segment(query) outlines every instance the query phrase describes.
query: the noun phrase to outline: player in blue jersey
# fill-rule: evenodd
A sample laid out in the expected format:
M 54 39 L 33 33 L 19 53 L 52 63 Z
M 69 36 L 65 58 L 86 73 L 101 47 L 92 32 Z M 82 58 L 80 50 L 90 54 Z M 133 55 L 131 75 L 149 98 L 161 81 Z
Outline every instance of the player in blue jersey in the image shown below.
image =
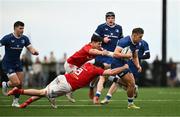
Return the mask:
M 139 63 L 138 55 L 139 43 L 141 40 L 144 33 L 143 29 L 141 28 L 135 28 L 134 30 L 133 28 L 132 35 L 130 36 L 128 36 L 120 40 L 117 44 L 117 46 L 114 52 L 114 57 L 112 65 L 112 68 L 117 68 L 115 67 L 121 66 L 128 63 L 129 59 L 132 59 L 133 62 L 136 67 L 137 71 L 140 72 L 141 72 L 142 69 Z M 137 107 L 133 102 L 135 89 L 135 80 L 133 74 L 131 73 L 131 69 L 126 69 L 128 70 L 125 70 L 119 74 L 118 73 L 118 77 L 120 77 L 119 81 L 125 86 L 126 86 L 127 90 L 128 102 L 128 108 L 133 109 L 138 109 L 141 107 Z M 121 52 L 125 47 L 129 47 L 131 51 L 132 52 L 128 52 L 125 54 Z M 106 97 L 107 100 L 110 100 L 110 99 L 112 95 L 108 93 Z M 101 103 L 104 104 L 105 102 Z
M 119 25 L 115 23 L 115 14 L 112 12 L 107 12 L 105 16 L 106 22 L 107 23 L 100 24 L 95 31 L 94 35 L 95 34 L 104 38 L 104 40 L 102 44 L 102 48 L 109 51 L 114 52 L 114 51 L 116 47 L 117 41 L 123 37 L 122 27 Z M 90 88 L 89 97 L 92 99 L 94 97 L 94 103 L 98 103 L 98 97 L 100 97 L 101 92 L 103 88 L 103 85 L 105 81 L 105 78 L 102 76 L 100 76 L 99 81 L 97 85 L 97 89 L 95 98 L 94 96 L 93 88 L 94 87 L 94 83 L 92 81 L 90 84 Z M 97 63 L 98 62 L 104 63 L 106 67 L 110 67 L 110 66 L 112 62 L 112 57 L 97 56 L 96 59 Z
M 14 32 L 7 35 L 3 37 L 0 41 L 0 46 L 5 46 L 5 54 L 2 61 L 2 67 L 4 71 L 7 75 L 9 79 L 9 81 L 7 82 L 2 82 L 2 93 L 5 95 L 7 95 L 7 91 L 8 87 L 16 87 L 20 88 L 22 87 L 23 77 L 24 77 L 23 74 L 22 64 L 20 60 L 20 55 L 24 47 L 26 47 L 33 55 L 37 55 L 39 54 L 37 50 L 33 48 L 30 42 L 28 37 L 24 35 L 23 36 L 24 27 L 24 23 L 20 21 L 18 21 L 14 23 Z M 18 101 L 20 95 L 15 95 L 15 97 L 13 100 L 12 106 L 18 107 L 19 105 Z
M 144 59 L 149 59 L 150 57 L 149 45 L 148 44 L 145 40 L 141 40 L 139 43 L 138 54 L 139 61 L 141 64 L 141 60 Z M 101 101 L 101 104 L 108 104 L 113 94 L 117 90 L 118 86 L 118 83 L 113 83 L 110 88 L 104 100 Z M 134 78 L 137 79 L 140 77 L 140 72 L 138 72 L 138 70 L 135 65 L 133 61 L 131 60 L 128 61 L 129 68 L 133 74 Z M 137 95 L 138 87 L 139 86 L 135 85 L 135 89 L 136 87 L 134 96 L 136 99 Z M 123 86 L 124 89 L 127 90 L 126 87 L 127 86 Z M 119 81 L 120 85 L 122 85 L 124 84 L 120 84 L 122 83 L 120 82 Z

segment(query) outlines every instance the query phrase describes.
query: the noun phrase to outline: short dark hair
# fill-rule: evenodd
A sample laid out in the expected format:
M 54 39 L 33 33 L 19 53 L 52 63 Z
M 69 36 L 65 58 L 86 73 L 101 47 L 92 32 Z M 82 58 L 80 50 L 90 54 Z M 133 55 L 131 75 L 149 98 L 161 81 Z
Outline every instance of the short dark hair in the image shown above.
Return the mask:
M 91 42 L 102 42 L 103 40 L 103 38 L 95 34 L 93 34 L 91 38 Z
M 101 67 L 103 70 L 105 68 L 104 64 L 101 62 L 94 61 L 96 62 L 92 65 L 98 66 L 96 67 Z
M 134 28 L 132 31 L 132 35 L 133 33 L 140 34 L 144 34 L 144 30 L 141 28 Z
M 24 23 L 20 21 L 16 21 L 14 24 L 14 29 L 19 26 L 24 26 Z
M 106 20 L 108 16 L 109 18 L 110 16 L 115 17 L 115 13 L 113 12 L 107 12 L 105 16 Z

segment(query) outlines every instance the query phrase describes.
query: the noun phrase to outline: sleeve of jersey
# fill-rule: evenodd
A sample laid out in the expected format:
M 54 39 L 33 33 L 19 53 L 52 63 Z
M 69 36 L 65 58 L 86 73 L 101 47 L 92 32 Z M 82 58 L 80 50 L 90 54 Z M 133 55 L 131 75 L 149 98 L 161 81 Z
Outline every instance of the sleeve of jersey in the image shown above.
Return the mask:
M 123 38 L 124 37 L 123 34 L 123 30 L 121 26 L 120 27 L 120 32 L 119 30 L 120 35 L 119 33 L 119 39 Z
M 101 26 L 98 26 L 94 33 L 94 34 L 99 36 L 102 37 L 103 37 L 103 33 L 102 28 Z
M 27 47 L 31 45 L 31 43 L 28 37 L 26 37 L 25 42 L 25 47 Z
M 99 68 L 97 67 L 95 70 L 98 75 L 102 75 L 103 74 L 105 70 L 101 68 Z
M 125 48 L 127 46 L 127 42 L 123 39 L 121 39 L 117 42 L 117 46 L 123 48 Z
M 84 49 L 87 53 L 88 53 L 90 49 L 93 49 L 89 46 L 85 46 Z
M 3 37 L 0 41 L 0 47 L 6 45 L 8 43 L 8 39 L 5 37 Z
M 150 52 L 148 43 L 146 42 L 144 42 L 144 53 L 146 53 Z

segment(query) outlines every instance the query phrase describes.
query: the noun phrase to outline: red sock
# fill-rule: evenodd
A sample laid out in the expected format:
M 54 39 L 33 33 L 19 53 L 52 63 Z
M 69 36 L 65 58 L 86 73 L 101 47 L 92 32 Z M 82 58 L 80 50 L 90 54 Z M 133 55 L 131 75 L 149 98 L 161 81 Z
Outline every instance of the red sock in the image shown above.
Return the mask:
M 34 101 L 32 100 L 34 99 L 30 98 L 28 100 L 27 99 L 25 103 L 29 104 L 28 105 Z

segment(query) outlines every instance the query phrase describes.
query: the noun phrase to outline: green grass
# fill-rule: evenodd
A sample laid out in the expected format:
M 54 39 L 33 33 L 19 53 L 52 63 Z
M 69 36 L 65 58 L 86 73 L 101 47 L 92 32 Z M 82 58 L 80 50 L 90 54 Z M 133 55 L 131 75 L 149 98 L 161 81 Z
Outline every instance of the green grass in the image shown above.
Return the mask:
M 14 108 L 13 108 L 9 105 L 11 105 L 12 97 L 8 97 L 2 96 L 1 92 L 0 94 L 0 116 L 180 116 L 180 88 L 141 88 L 139 92 L 139 97 L 135 100 L 135 104 L 141 107 L 141 109 L 137 110 L 131 110 L 127 109 L 127 99 L 126 92 L 121 90 L 118 90 L 114 95 L 111 102 L 107 105 L 102 105 L 96 106 L 92 104 L 87 95 L 88 94 L 88 90 L 86 87 L 85 89 L 81 89 L 77 91 L 74 94 L 75 99 L 76 97 L 77 102 L 73 104 L 67 101 L 65 97 L 61 97 L 57 98 L 58 109 L 53 109 L 49 106 L 49 102 L 44 98 L 36 102 L 32 103 L 32 105 L 24 109 Z M 21 103 L 26 99 L 29 97 L 27 96 L 21 96 Z M 105 89 L 101 98 L 102 100 L 108 89 Z

